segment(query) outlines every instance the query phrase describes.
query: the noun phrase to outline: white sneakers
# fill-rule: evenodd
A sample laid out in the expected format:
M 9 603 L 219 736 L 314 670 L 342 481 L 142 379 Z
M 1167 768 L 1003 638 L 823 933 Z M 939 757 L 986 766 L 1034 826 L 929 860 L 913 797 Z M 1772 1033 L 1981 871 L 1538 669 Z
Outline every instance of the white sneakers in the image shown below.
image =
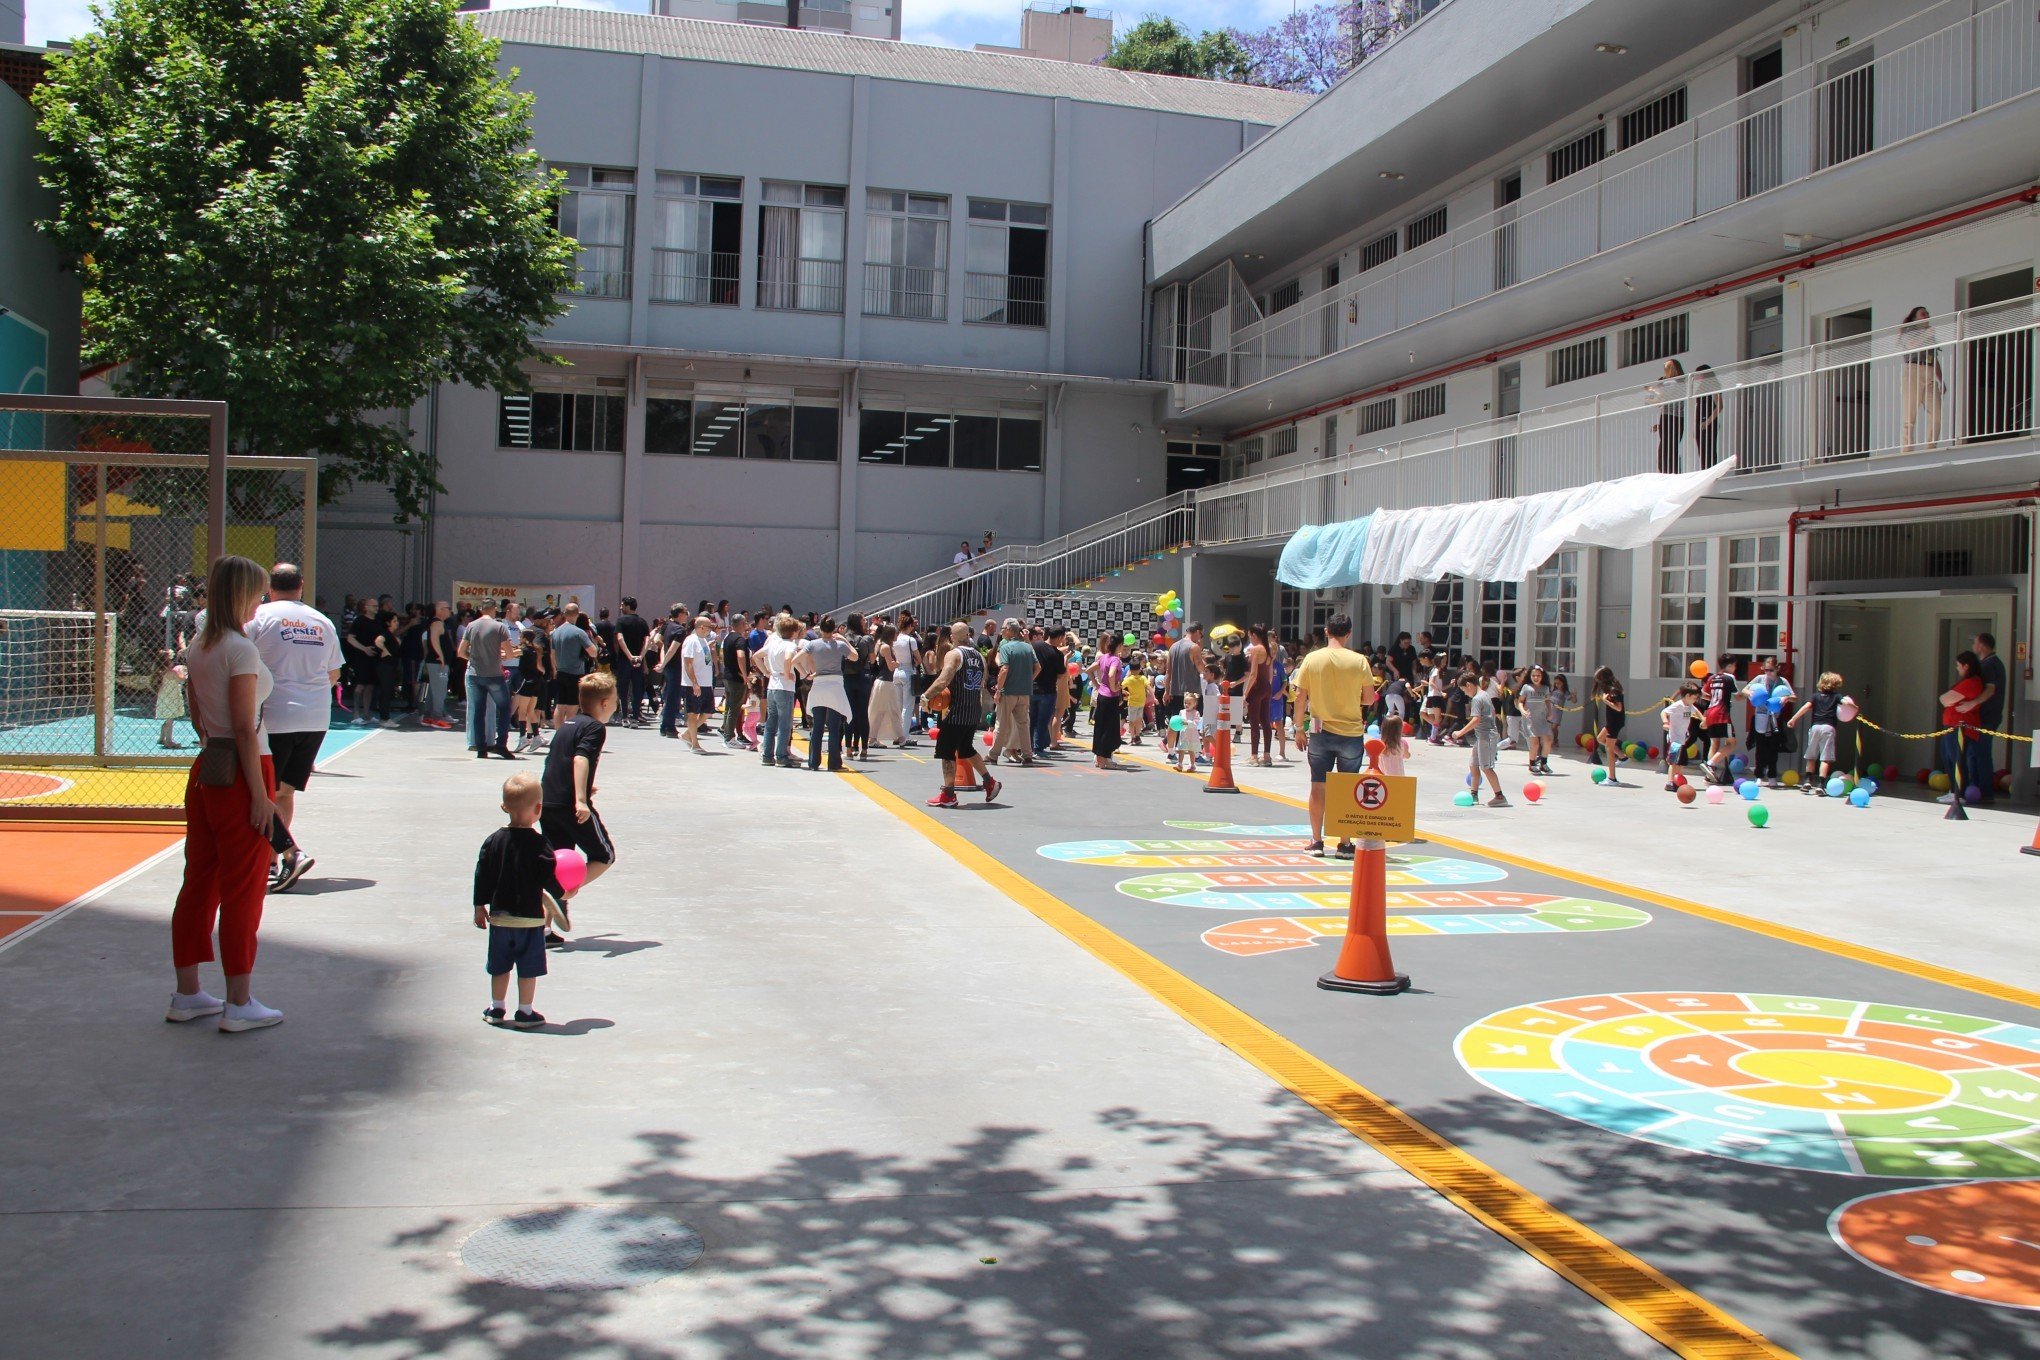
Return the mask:
M 245 1005 L 228 1004 L 224 1008 L 219 1026 L 222 1033 L 236 1033 L 276 1025 L 284 1019 L 283 1012 L 265 1006 L 251 997 L 250 1002 Z
M 194 994 L 188 995 L 174 992 L 165 1015 L 166 1022 L 181 1023 L 221 1013 L 226 1003 L 202 990 Z

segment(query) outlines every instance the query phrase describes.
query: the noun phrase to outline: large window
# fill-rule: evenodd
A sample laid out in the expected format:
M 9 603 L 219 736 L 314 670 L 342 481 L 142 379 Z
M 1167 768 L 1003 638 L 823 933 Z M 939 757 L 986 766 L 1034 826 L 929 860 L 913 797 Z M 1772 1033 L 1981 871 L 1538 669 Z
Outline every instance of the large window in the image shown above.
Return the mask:
M 1706 658 L 1706 616 L 1709 543 L 1705 540 L 1660 543 L 1658 551 L 1658 609 L 1657 676 L 1672 679 L 1686 675 L 1691 661 Z
M 1494 663 L 1499 669 L 1517 665 L 1518 637 L 1517 609 L 1519 591 L 1518 582 L 1490 582 L 1480 583 L 1480 610 L 1477 661 Z
M 840 438 L 840 415 L 835 394 L 798 391 L 744 391 L 701 388 L 690 397 L 656 396 L 646 400 L 646 450 L 648 454 L 740 458 L 774 461 L 836 462 Z
M 905 403 L 876 398 L 866 403 L 860 415 L 859 461 L 866 464 L 987 471 L 1040 472 L 1043 452 L 1043 407 L 1037 403 L 1000 402 L 968 407 Z
M 1558 551 L 1534 577 L 1534 615 L 1532 625 L 1532 654 L 1527 660 L 1545 665 L 1548 671 L 1579 678 L 1578 623 L 1580 591 L 1580 552 L 1576 549 Z
M 567 180 L 556 213 L 556 229 L 577 242 L 575 276 L 580 292 L 594 297 L 628 298 L 630 290 L 631 221 L 636 176 L 632 170 L 558 165 Z
M 845 192 L 843 188 L 768 181 L 764 184 L 759 223 L 758 307 L 766 309 L 841 312 L 844 304 Z
M 1463 655 L 1465 639 L 1465 580 L 1459 577 L 1448 577 L 1433 583 L 1428 628 L 1431 635 L 1434 651 L 1441 651 L 1449 657 Z
M 651 301 L 733 307 L 738 305 L 742 183 L 741 179 L 661 171 L 656 176 L 653 232 Z
M 1170 495 L 1211 485 L 1225 480 L 1224 448 L 1221 444 L 1172 440 L 1166 443 L 1166 477 L 1165 492 Z
M 622 452 L 627 404 L 621 396 L 587 392 L 540 392 L 527 394 L 509 393 L 500 395 L 498 447 L 535 450 Z
M 867 194 L 867 217 L 864 310 L 867 315 L 945 320 L 948 261 L 949 200 L 946 196 L 871 189 Z
M 1726 541 L 1726 595 L 1727 613 L 1725 651 L 1748 664 L 1764 656 L 1777 656 L 1780 649 L 1784 591 L 1781 560 L 1782 536 L 1774 533 L 1731 538 Z
M 1044 206 L 975 198 L 969 200 L 968 268 L 964 319 L 968 322 L 1038 327 L 1047 325 L 1046 287 L 1049 258 L 1049 209 Z

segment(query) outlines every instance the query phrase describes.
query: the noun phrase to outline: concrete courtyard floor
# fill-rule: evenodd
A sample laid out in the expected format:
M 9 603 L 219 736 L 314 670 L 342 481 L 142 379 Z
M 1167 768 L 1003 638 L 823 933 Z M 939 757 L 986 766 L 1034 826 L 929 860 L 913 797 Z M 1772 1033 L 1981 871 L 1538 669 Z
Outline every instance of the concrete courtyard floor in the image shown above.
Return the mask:
M 298 828 L 319 864 L 303 888 L 269 900 L 256 993 L 290 1017 L 279 1029 L 237 1036 L 162 1022 L 175 856 L 0 951 L 0 1086 L 15 1094 L 0 1125 L 0 1259 L 11 1263 L 0 1355 L 31 1357 L 752 1357 L 1662 1356 L 1660 1345 L 1433 1192 L 986 882 L 848 780 L 772 770 L 718 747 L 702 758 L 644 732 L 614 732 L 599 800 L 623 861 L 577 905 L 574 937 L 539 990 L 546 1029 L 513 1034 L 482 1025 L 482 936 L 468 923 L 471 867 L 510 765 L 472 760 L 449 734 L 399 731 L 365 743 L 313 783 Z M 1460 758 L 1425 749 L 1416 764 L 1425 830 L 2027 988 L 2040 986 L 2040 936 L 2030 926 L 2032 817 L 1996 811 L 1944 827 L 1937 808 L 1890 801 L 1861 812 L 1776 794 L 1777 821 L 1755 833 L 1735 807 L 1680 809 L 1656 791 L 1595 790 L 1574 762 L 1538 808 L 1454 809 Z M 462 1245 L 488 1225 L 558 1205 L 616 1206 L 642 1225 L 690 1227 L 706 1249 L 692 1269 L 624 1290 L 538 1290 L 491 1282 L 462 1262 Z M 936 783 L 926 746 L 878 762 L 887 784 Z M 1210 800 L 1214 820 L 1302 820 L 1246 797 Z M 1240 768 L 1240 781 L 1301 798 L 1302 770 Z M 1015 772 L 1011 797 L 1041 806 L 1060 786 L 1042 772 Z M 1162 778 L 1125 777 L 1128 818 Z M 1069 838 L 1099 834 L 1074 815 Z

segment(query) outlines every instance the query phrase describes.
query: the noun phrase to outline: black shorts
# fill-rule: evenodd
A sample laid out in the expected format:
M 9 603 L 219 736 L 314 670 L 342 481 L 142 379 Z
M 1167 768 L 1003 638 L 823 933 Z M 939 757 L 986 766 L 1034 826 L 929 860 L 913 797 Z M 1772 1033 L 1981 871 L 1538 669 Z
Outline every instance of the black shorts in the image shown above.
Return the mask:
M 1724 722 L 1704 725 L 1703 734 L 1710 741 L 1714 740 L 1727 741 L 1732 739 L 1732 729 L 1729 723 Z
M 535 978 L 547 975 L 545 930 L 537 927 L 492 926 L 488 927 L 487 971 L 490 976 L 501 976 L 515 970 L 520 978 Z
M 934 754 L 937 760 L 956 760 L 970 757 L 976 753 L 976 742 L 979 729 L 975 723 L 955 723 L 945 717 L 938 723 Z
M 614 862 L 614 849 L 598 812 L 591 808 L 587 822 L 577 821 L 572 808 L 547 806 L 541 810 L 540 829 L 555 851 L 572 848 L 580 850 L 591 864 L 608 864 Z
M 715 699 L 713 687 L 704 687 L 697 693 L 690 687 L 682 687 L 683 711 L 688 714 L 703 715 L 712 714 L 715 710 Z
M 277 783 L 301 791 L 307 786 L 325 735 L 323 731 L 273 733 L 269 734 L 269 747 Z
M 520 697 L 539 698 L 548 692 L 548 678 L 541 673 L 520 668 L 520 677 L 516 692 Z
M 555 704 L 574 706 L 579 706 L 579 685 L 582 678 L 581 674 L 570 674 L 560 673 L 554 679 Z

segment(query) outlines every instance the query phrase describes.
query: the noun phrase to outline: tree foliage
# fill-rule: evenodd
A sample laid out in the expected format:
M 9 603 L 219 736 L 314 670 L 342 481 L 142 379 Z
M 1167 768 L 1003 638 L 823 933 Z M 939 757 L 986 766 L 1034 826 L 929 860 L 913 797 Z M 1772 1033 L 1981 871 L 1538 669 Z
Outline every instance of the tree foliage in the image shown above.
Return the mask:
M 1298 11 L 1264 30 L 1234 34 L 1246 61 L 1245 81 L 1256 85 L 1313 93 L 1327 90 L 1425 13 L 1436 7 L 1438 0 L 1337 0 Z
M 1224 30 L 1207 31 L 1194 38 L 1175 19 L 1150 14 L 1117 38 L 1103 64 L 1114 69 L 1238 82 L 1247 79 L 1247 58 L 1234 34 Z
M 234 451 L 320 456 L 325 499 L 358 481 L 388 485 L 405 517 L 419 514 L 436 483 L 430 455 L 412 449 L 403 415 L 438 379 L 514 390 L 526 385 L 519 364 L 535 355 L 532 332 L 564 311 L 574 249 L 553 227 L 558 186 L 529 149 L 531 102 L 496 71 L 497 45 L 456 17 L 453 0 L 111 0 L 101 32 L 50 58 L 50 78 L 35 94 L 45 138 L 44 181 L 58 196 L 57 216 L 43 225 L 82 273 L 87 361 L 123 363 L 122 391 L 228 401 Z

